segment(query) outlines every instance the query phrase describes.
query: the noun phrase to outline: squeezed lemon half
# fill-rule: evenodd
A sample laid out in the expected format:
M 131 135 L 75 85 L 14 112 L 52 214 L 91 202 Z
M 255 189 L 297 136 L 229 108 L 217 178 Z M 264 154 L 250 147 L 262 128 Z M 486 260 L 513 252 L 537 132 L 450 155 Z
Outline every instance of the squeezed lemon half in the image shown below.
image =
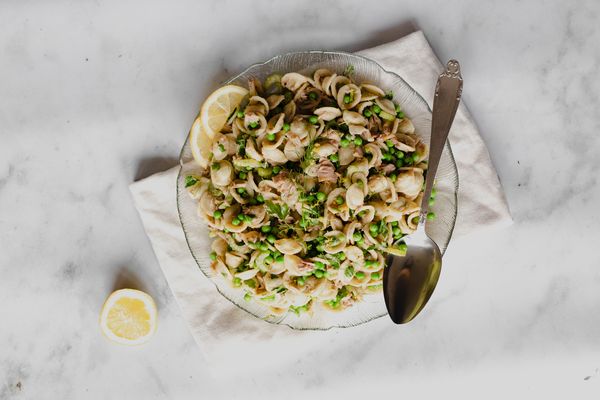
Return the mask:
M 114 292 L 108 297 L 103 306 L 100 317 L 100 321 L 101 329 L 105 336 L 111 340 L 122 344 L 131 345 L 141 344 L 147 342 L 155 332 L 157 323 L 157 309 L 154 301 L 151 296 L 141 291 L 133 289 L 122 289 Z

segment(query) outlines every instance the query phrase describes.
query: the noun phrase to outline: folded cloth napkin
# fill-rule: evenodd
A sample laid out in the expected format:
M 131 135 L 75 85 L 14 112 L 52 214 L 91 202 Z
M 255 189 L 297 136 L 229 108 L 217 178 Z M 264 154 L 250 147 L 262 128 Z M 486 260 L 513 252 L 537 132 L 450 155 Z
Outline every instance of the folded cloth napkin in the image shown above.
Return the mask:
M 376 335 L 390 323 L 386 319 L 381 319 L 350 329 L 335 329 L 327 331 L 295 331 L 286 326 L 272 325 L 251 316 L 231 303 L 217 292 L 213 283 L 204 276 L 190 254 L 178 216 L 176 204 L 176 179 L 179 166 L 134 183 L 130 187 L 134 201 L 161 267 L 184 316 L 188 322 L 193 336 L 212 366 L 211 371 L 217 375 L 221 371 L 228 374 L 248 368 L 246 361 L 252 360 L 252 369 L 278 367 L 314 350 L 316 346 L 327 349 L 340 348 L 368 334 Z M 481 228 L 510 223 L 511 217 L 498 178 L 490 160 L 488 152 L 465 106 L 460 105 L 449 138 L 457 162 L 460 184 L 458 198 L 458 215 L 454 235 L 466 234 Z M 418 31 L 396 41 L 360 52 L 363 55 L 379 62 L 384 68 L 401 76 L 431 104 L 435 83 L 442 67 L 422 33 Z

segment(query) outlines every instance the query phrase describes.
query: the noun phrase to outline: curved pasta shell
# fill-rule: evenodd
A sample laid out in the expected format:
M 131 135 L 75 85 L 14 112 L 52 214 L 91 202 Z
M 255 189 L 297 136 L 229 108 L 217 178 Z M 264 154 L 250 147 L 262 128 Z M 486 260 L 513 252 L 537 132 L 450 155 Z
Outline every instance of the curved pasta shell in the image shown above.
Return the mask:
M 355 213 L 357 214 L 362 224 L 370 223 L 374 219 L 375 213 L 375 209 L 372 205 L 368 204 L 358 208 Z M 364 212 L 362 216 L 359 214 L 363 213 Z
M 344 110 L 342 120 L 348 125 L 360 125 L 365 126 L 367 123 L 367 119 L 362 115 L 357 112 L 346 110 Z
M 245 151 L 247 155 L 248 156 L 253 159 L 260 162 L 264 159 L 262 155 L 256 150 L 253 139 L 249 138 L 246 143 Z
M 232 182 L 234 174 L 234 169 L 230 162 L 225 160 L 223 160 L 218 162 L 218 169 L 211 168 L 211 180 L 213 184 L 217 186 L 224 187 L 228 185 Z
M 383 111 L 394 116 L 396 115 L 396 113 L 395 104 L 391 100 L 381 97 L 376 99 L 375 98 L 375 102 L 381 109 Z
M 346 246 L 346 238 L 343 232 L 336 230 L 325 233 L 325 237 L 324 252 L 331 254 L 337 253 L 343 250 Z
M 302 84 L 308 82 L 313 85 L 315 84 L 311 79 L 301 74 L 294 72 L 290 72 L 282 76 L 281 81 L 282 85 L 286 88 L 294 92 L 298 90 Z
M 329 121 L 334 119 L 342 115 L 342 111 L 335 107 L 321 107 L 314 110 L 314 114 L 320 119 L 324 121 Z
M 211 249 L 219 256 L 224 256 L 227 251 L 228 246 L 227 242 L 223 239 L 218 237 L 213 241 L 211 245 Z
M 341 87 L 337 93 L 336 97 L 338 105 L 341 109 L 351 109 L 355 107 L 361 101 L 361 97 L 359 88 L 354 84 L 349 83 Z M 352 101 L 347 104 L 344 101 L 344 95 L 352 95 Z
M 368 144 L 364 146 L 365 152 L 371 154 L 371 160 L 369 160 L 369 168 L 377 168 L 381 165 L 382 161 L 382 151 L 380 147 L 373 143 L 368 143 Z
M 332 154 L 336 153 L 338 149 L 338 146 L 331 143 L 331 142 L 327 141 L 326 142 L 316 143 L 315 144 L 313 150 L 313 154 L 315 155 L 319 158 L 325 158 Z
M 234 276 L 242 280 L 248 280 L 256 276 L 258 272 L 258 270 L 256 269 L 250 269 L 245 271 L 237 273 Z
M 273 94 L 273 95 L 268 96 L 266 100 L 268 104 L 269 109 L 271 110 L 277 107 L 286 98 L 282 95 Z
M 373 193 L 380 193 L 388 189 L 388 182 L 385 176 L 377 175 L 369 179 L 368 184 L 369 191 Z
M 296 240 L 292 239 L 280 239 L 275 241 L 274 245 L 277 250 L 283 254 L 295 254 L 299 253 L 303 250 L 303 246 Z
M 339 97 L 338 96 L 339 90 L 344 85 L 350 84 L 351 80 L 347 77 L 342 75 L 336 75 L 332 77 L 329 89 L 330 89 L 330 95 L 335 98 Z
M 243 263 L 244 259 L 242 256 L 230 252 L 226 252 L 225 257 L 225 261 L 226 265 L 230 268 L 236 268 L 240 266 Z
M 361 84 L 360 86 L 362 99 L 365 100 L 373 100 L 379 97 L 384 97 L 385 93 L 382 89 L 375 85 L 371 84 Z
M 284 154 L 287 160 L 295 162 L 299 161 L 303 157 L 305 152 L 305 148 L 296 144 L 292 140 L 288 140 L 284 147 Z
M 352 145 L 345 147 L 340 147 L 338 151 L 339 158 L 339 162 L 341 166 L 345 166 L 348 165 L 353 162 L 355 158 L 354 153 L 354 146 L 352 143 Z
M 414 134 L 415 130 L 414 125 L 413 125 L 411 120 L 407 118 L 403 118 L 400 122 L 398 128 L 398 132 L 401 133 L 410 134 Z
M 277 165 L 283 164 L 288 161 L 284 153 L 280 150 L 276 148 L 272 147 L 262 147 L 262 155 L 269 163 Z
M 401 193 L 411 200 L 416 198 L 420 194 L 421 190 L 424 180 L 423 172 L 420 168 L 415 168 L 405 169 L 403 168 L 398 175 L 395 183 L 395 187 L 396 191 Z
M 354 183 L 347 189 L 346 194 L 346 203 L 349 209 L 354 210 L 360 207 L 364 204 L 364 192 L 362 187 L 358 183 Z

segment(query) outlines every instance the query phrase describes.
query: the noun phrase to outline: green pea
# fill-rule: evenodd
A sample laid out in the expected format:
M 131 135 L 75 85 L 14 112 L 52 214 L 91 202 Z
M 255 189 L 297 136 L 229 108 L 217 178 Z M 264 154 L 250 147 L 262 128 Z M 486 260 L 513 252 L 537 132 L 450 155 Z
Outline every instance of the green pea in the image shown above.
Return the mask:
M 406 243 L 402 243 L 398 245 L 398 249 L 404 252 L 408 251 L 407 250 L 407 246 L 408 247 Z
M 259 194 L 256 196 L 256 200 L 260 203 L 264 203 L 264 198 L 262 194 Z
M 337 196 L 335 200 L 338 205 L 342 205 L 344 202 L 344 198 L 341 196 Z
M 345 260 L 346 258 L 345 254 L 342 252 L 338 252 L 340 253 L 336 253 L 336 257 L 341 261 Z
M 252 122 L 247 126 L 251 129 L 255 129 L 257 128 L 259 124 L 256 122 Z
M 415 154 L 414 152 L 412 156 L 413 162 L 417 163 L 421 156 L 419 155 L 421 154 L 419 154 L 415 152 Z
M 371 279 L 377 280 L 380 279 L 380 274 L 378 272 L 374 272 L 372 273 L 371 274 Z
M 400 228 L 398 227 L 394 227 L 392 230 L 394 236 L 398 236 L 402 233 Z
M 274 259 L 273 257 L 269 255 L 270 256 L 268 256 L 264 259 L 265 263 L 269 264 L 273 263 Z
M 246 189 L 242 187 L 240 187 L 236 189 L 237 193 L 242 194 L 246 192 Z
M 346 138 L 342 138 L 340 142 L 340 146 L 345 148 L 346 147 L 350 144 L 350 141 Z
M 284 256 L 282 255 L 278 255 L 275 259 L 275 261 L 279 263 L 284 262 Z
M 311 203 L 315 201 L 315 197 L 314 195 L 310 195 L 306 198 L 309 203 Z
M 276 137 L 277 136 L 273 133 L 269 133 L 268 135 L 267 133 L 267 140 L 271 141 L 275 141 Z
M 334 163 L 337 163 L 339 161 L 339 157 L 337 153 L 336 153 L 329 155 L 329 159 Z
M 398 159 L 395 164 L 397 168 L 402 168 L 404 165 L 404 163 L 402 159 Z
M 319 95 L 315 92 L 310 92 L 308 95 L 308 97 L 312 100 L 316 100 L 318 96 Z
M 249 301 L 250 301 L 252 297 L 250 293 L 246 293 L 244 296 L 244 300 L 248 302 Z
M 427 220 L 434 220 L 436 216 L 434 212 L 428 212 L 427 215 Z
M 381 107 L 376 104 L 372 106 L 372 110 L 375 114 L 379 114 L 381 111 Z
M 320 270 L 315 270 L 314 273 L 315 277 L 319 279 L 324 277 L 324 271 Z
M 359 279 L 363 279 L 365 277 L 365 273 L 361 271 L 357 271 L 354 276 Z
M 210 258 L 213 262 L 214 261 L 217 259 L 217 255 L 216 252 L 211 252 L 210 254 Z
M 405 153 L 399 150 L 397 150 L 395 154 L 396 158 L 401 159 L 403 158 L 405 154 L 403 154 Z
M 281 167 L 279 166 L 274 166 L 272 169 L 273 174 L 277 174 L 281 171 Z
M 260 242 L 257 247 L 259 248 L 259 250 L 263 251 L 263 252 L 268 250 L 269 249 L 267 244 L 263 242 Z
M 354 241 L 360 241 L 362 238 L 362 234 L 359 232 L 355 232 L 354 231 L 353 236 Z
M 325 264 L 319 261 L 317 261 L 313 264 L 315 264 L 315 268 L 321 270 L 325 268 Z
M 387 141 L 386 139 L 386 145 L 391 148 L 395 147 L 394 146 L 393 140 L 392 142 L 389 138 Z
M 432 188 L 431 193 L 431 197 L 434 198 L 436 197 L 437 193 L 437 192 L 436 188 Z
M 419 220 L 419 216 L 417 216 L 413 218 L 412 221 L 414 224 L 418 224 Z
M 296 283 L 297 281 L 298 286 L 304 286 L 306 279 L 304 276 L 301 276 L 296 278 Z
M 347 95 L 344 95 L 343 100 L 345 104 L 348 104 L 352 102 L 352 98 L 349 94 L 345 94 Z
M 326 197 L 325 193 L 321 192 L 317 192 L 316 194 L 317 200 L 321 202 L 325 200 L 326 198 Z
M 237 113 L 237 117 L 239 118 L 243 118 L 244 116 L 244 111 L 242 110 L 238 110 Z
M 311 115 L 308 120 L 312 124 L 317 124 L 318 122 L 318 117 L 315 115 Z
M 282 128 L 284 132 L 288 132 L 290 129 L 290 124 L 288 123 L 284 123 Z
M 369 228 L 369 229 L 372 235 L 377 235 L 379 231 L 377 224 L 371 224 Z
M 257 170 L 259 176 L 263 178 L 269 178 L 272 174 L 273 170 L 269 167 L 259 167 Z
M 324 250 L 324 245 L 322 244 L 320 244 L 316 246 L 316 249 L 321 252 L 325 251 Z
M 269 233 L 272 229 L 272 227 L 268 225 L 266 225 L 261 227 L 261 231 L 264 233 Z
M 391 155 L 388 153 L 382 153 L 382 160 L 385 161 L 389 161 L 391 159 Z
M 213 217 L 216 219 L 220 219 L 222 216 L 222 212 L 221 210 L 217 210 L 213 213 Z
M 434 197 L 430 197 L 428 201 L 429 206 L 433 206 L 435 203 L 435 199 Z
M 405 116 L 404 112 L 400 111 L 398 112 L 397 113 L 397 118 L 399 119 L 403 119 Z
M 361 137 L 357 137 L 354 139 L 354 143 L 357 147 L 358 146 L 362 145 L 363 141 Z
M 232 220 L 232 224 L 235 226 L 237 226 L 241 224 L 241 220 L 236 217 L 237 218 L 235 218 Z
M 391 224 L 392 227 L 397 227 L 399 225 L 398 222 L 399 221 L 392 221 Z
M 273 234 L 269 234 L 267 237 L 267 241 L 272 244 L 277 240 L 275 236 Z
M 372 115 L 372 111 L 367 108 L 363 111 L 363 115 L 367 118 L 370 118 Z
M 215 170 L 219 170 L 220 168 L 220 164 L 218 163 L 213 163 L 212 165 L 212 169 Z
M 393 181 L 391 182 L 396 182 L 397 178 L 397 175 L 394 173 L 393 172 L 390 176 L 390 179 Z
M 242 283 L 242 280 L 240 278 L 236 277 L 233 280 L 233 286 L 236 287 L 240 287 Z
M 242 173 L 241 171 L 238 175 L 240 179 L 246 179 L 247 177 L 247 173 L 242 171 Z
M 377 265 L 377 261 L 375 260 L 366 260 L 365 262 L 365 266 L 370 267 Z

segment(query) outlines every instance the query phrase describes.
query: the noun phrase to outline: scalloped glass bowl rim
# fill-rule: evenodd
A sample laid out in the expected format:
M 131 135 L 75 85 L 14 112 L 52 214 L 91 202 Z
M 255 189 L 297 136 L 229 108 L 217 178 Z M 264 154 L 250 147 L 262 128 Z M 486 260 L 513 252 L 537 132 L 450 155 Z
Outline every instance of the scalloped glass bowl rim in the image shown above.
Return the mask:
M 319 54 L 335 56 L 354 57 L 359 58 L 378 67 L 383 73 L 393 75 L 395 79 L 401 80 L 405 86 L 411 90 L 416 97 L 425 107 L 431 115 L 431 109 L 427 103 L 421 95 L 399 75 L 382 67 L 377 61 L 361 55 L 340 51 L 333 51 L 311 50 L 309 51 L 298 51 L 281 54 L 272 57 L 263 62 L 254 63 L 247 67 L 237 74 L 221 83 L 219 86 L 231 83 L 245 75 L 250 71 L 254 69 L 274 62 L 279 59 L 292 56 L 296 56 L 304 54 Z M 334 325 L 324 328 L 319 327 L 313 328 L 305 328 L 293 326 L 284 322 L 270 321 L 252 313 L 251 311 L 241 306 L 221 291 L 214 279 L 206 275 L 192 248 L 188 238 L 188 234 L 183 227 L 183 217 L 180 210 L 179 191 L 176 184 L 177 206 L 178 215 L 182 226 L 187 246 L 198 267 L 203 274 L 215 287 L 218 293 L 234 305 L 240 309 L 256 318 L 273 325 L 286 326 L 294 330 L 312 330 L 325 331 L 334 328 L 348 328 L 365 324 L 388 314 L 385 312 L 375 315 L 356 324 Z M 447 241 L 441 247 L 442 254 L 444 254 L 452 237 L 456 222 L 458 203 L 458 194 L 459 180 L 457 171 L 454 192 L 454 214 L 449 232 Z M 180 166 L 177 177 L 179 183 L 183 169 L 183 157 L 189 141 L 189 135 L 187 135 L 179 155 Z M 456 162 L 449 141 L 446 144 L 453 167 L 457 170 Z

